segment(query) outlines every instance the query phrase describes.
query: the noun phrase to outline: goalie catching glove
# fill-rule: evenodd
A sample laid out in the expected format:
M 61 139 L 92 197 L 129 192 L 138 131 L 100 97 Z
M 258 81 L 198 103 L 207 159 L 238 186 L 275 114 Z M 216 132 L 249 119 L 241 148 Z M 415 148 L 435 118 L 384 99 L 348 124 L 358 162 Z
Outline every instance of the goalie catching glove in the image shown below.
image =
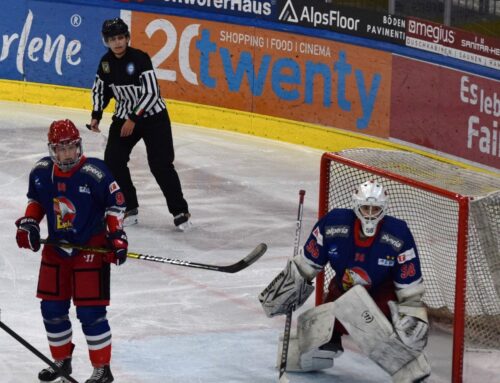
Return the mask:
M 259 295 L 259 300 L 264 310 L 265 314 L 269 317 L 285 314 L 293 307 L 298 308 L 307 300 L 314 290 L 312 284 L 300 273 L 300 256 L 289 260 L 284 270 L 277 275 L 274 279 Z
M 391 313 L 391 317 L 394 329 L 401 341 L 408 347 L 416 351 L 422 351 L 427 343 L 429 325 L 426 310 L 421 300 L 424 292 L 424 286 L 421 282 L 416 285 L 407 287 L 396 291 L 399 303 L 392 301 L 388 302 Z

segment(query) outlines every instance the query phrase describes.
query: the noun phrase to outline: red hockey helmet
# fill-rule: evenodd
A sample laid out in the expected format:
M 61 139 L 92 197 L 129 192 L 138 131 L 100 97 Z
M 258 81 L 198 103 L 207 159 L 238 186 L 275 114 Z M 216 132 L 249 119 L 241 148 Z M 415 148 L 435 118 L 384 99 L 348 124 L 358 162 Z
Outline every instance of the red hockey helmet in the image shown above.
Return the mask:
M 48 137 L 48 141 L 49 153 L 52 159 L 62 171 L 67 171 L 76 165 L 80 160 L 82 156 L 82 149 L 81 138 L 78 130 L 72 121 L 66 119 L 64 120 L 53 121 L 49 128 Z M 62 152 L 67 150 L 70 154 L 61 154 Z M 74 152 L 70 151 L 73 146 L 76 150 Z

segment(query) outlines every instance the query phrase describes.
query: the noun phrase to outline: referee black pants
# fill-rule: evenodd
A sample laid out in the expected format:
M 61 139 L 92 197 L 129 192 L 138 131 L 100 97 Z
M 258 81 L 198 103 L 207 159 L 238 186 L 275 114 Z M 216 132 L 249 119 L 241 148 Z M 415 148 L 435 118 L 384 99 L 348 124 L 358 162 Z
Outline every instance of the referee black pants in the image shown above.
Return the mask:
M 126 120 L 114 118 L 110 128 L 104 159 L 120 187 L 125 197 L 128 211 L 139 207 L 136 191 L 132 181 L 128 164 L 131 152 L 140 139 L 144 139 L 149 167 L 164 195 L 170 213 L 174 216 L 184 212 L 188 212 L 188 205 L 183 196 L 180 180 L 174 166 L 174 151 L 170 120 L 167 112 L 164 111 L 151 117 L 143 118 L 136 124 L 132 135 L 125 137 L 120 137 L 121 128 Z

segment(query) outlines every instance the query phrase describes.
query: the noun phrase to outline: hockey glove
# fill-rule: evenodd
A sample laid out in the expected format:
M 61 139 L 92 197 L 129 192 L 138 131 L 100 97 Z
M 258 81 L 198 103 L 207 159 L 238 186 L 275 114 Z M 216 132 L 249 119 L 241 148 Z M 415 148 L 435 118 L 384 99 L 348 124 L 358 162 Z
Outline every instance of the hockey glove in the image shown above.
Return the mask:
M 300 273 L 294 260 L 289 260 L 284 270 L 279 274 L 275 278 L 259 295 L 259 300 L 263 307 L 264 311 L 268 317 L 285 314 L 289 311 L 291 307 L 299 308 L 308 298 L 315 289 Z
M 19 248 L 25 248 L 30 249 L 35 252 L 39 250 L 41 246 L 40 241 L 40 229 L 39 224 L 34 218 L 30 217 L 20 217 L 15 223 L 17 227 L 16 238 L 17 244 Z
M 398 304 L 393 301 L 389 301 L 388 303 L 391 313 L 392 322 L 396 333 L 404 344 L 408 347 L 416 351 L 420 351 L 423 350 L 427 343 L 428 333 L 428 323 L 419 318 L 402 313 Z
M 127 256 L 128 245 L 128 241 L 126 233 L 122 230 L 118 230 L 114 232 L 107 233 L 106 237 L 109 245 L 113 251 L 105 255 L 105 261 L 110 263 L 114 263 L 117 265 L 121 265 L 126 262 Z

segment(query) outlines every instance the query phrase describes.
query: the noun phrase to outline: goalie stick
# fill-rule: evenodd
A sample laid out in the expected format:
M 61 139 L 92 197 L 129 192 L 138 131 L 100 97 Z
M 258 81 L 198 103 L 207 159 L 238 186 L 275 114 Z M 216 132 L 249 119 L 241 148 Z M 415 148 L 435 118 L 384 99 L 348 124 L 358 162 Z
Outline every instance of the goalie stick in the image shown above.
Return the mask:
M 34 347 L 28 342 L 9 327 L 0 320 L 0 328 L 1 328 L 20 343 L 39 358 L 49 365 L 53 370 L 59 373 L 69 382 L 74 383 L 79 383 L 67 373 L 59 368 L 59 367 Z
M 267 246 L 265 243 L 261 243 L 254 248 L 248 255 L 234 264 L 226 265 L 218 265 L 206 264 L 182 260 L 144 254 L 129 252 L 127 253 L 127 257 L 129 258 L 181 266 L 215 271 L 229 273 L 236 273 L 246 268 L 259 259 L 267 250 Z M 105 253 L 112 251 L 111 249 L 105 248 L 88 247 L 75 244 L 49 241 L 43 238 L 40 242 L 44 244 L 65 248 L 73 248 L 78 250 Z
M 294 304 L 289 310 L 286 315 L 285 326 L 283 336 L 282 353 L 280 362 L 279 373 L 279 383 L 288 383 L 288 379 L 286 376 L 286 369 L 287 365 L 288 351 L 290 340 L 291 327 L 292 319 L 292 315 L 295 308 Z M 305 193 L 305 190 L 299 190 L 299 204 L 297 216 L 295 237 L 294 244 L 293 257 L 297 256 L 299 247 L 302 222 L 303 209 L 303 205 Z

